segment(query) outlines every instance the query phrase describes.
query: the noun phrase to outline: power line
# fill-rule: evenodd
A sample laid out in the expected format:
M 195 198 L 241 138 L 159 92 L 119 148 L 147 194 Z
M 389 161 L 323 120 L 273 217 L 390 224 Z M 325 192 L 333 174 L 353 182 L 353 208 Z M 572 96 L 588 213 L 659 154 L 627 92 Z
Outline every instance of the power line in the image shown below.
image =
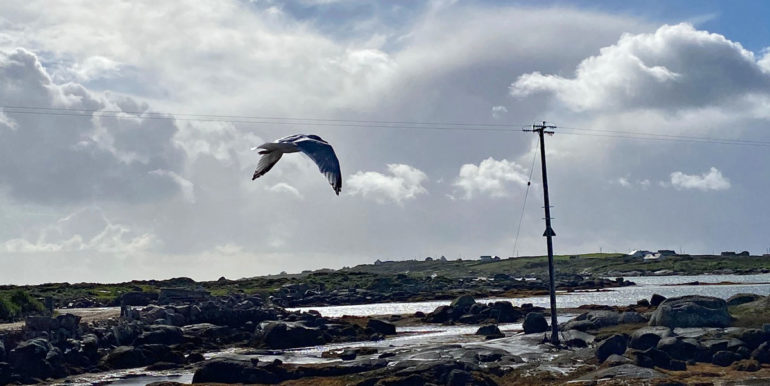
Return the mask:
M 243 120 L 212 118 L 188 118 L 156 116 L 144 116 L 136 117 L 114 114 L 98 114 L 99 117 L 104 117 L 122 119 L 134 119 L 138 118 L 142 119 L 165 120 L 187 121 L 204 122 L 217 122 L 250 125 L 282 125 L 305 126 L 344 127 L 372 128 L 395 129 L 424 130 L 470 131 L 501 132 L 506 132 L 510 133 L 515 132 L 512 128 L 480 127 L 470 127 L 454 126 L 450 127 L 442 126 L 414 126 L 395 124 L 390 124 L 386 125 L 380 124 L 315 122 L 289 121 L 265 121 Z M 4 113 L 34 115 L 57 116 L 62 116 L 82 118 L 91 118 L 92 116 L 80 114 L 61 112 L 50 112 L 30 111 L 4 110 Z
M 517 125 L 497 123 L 457 122 L 441 122 L 407 121 L 363 120 L 321 118 L 293 117 L 260 116 L 236 115 L 197 114 L 143 111 L 102 110 L 92 109 L 57 108 L 45 107 L 5 106 L 0 106 L 0 108 L 7 112 L 16 113 L 27 113 L 29 114 L 38 113 L 42 114 L 48 111 L 61 112 L 72 112 L 93 113 L 102 116 L 123 116 L 119 114 L 137 115 L 143 118 L 148 118 L 148 115 L 164 119 L 177 119 L 177 117 L 210 118 L 216 120 L 223 119 L 229 121 L 233 119 L 264 120 L 281 120 L 319 122 L 377 123 L 375 124 L 411 125 L 430 125 L 453 126 L 494 127 L 509 128 L 512 126 L 528 126 L 527 124 Z M 81 114 L 72 114 L 76 116 L 81 116 Z
M 770 147 L 770 142 L 762 141 L 739 140 L 708 138 L 702 138 L 694 137 L 686 139 L 687 138 L 677 138 L 637 135 L 632 135 L 600 134 L 573 132 L 572 133 L 562 132 L 563 135 L 600 137 L 613 138 L 640 140 L 672 142 L 697 143 L 703 143 L 742 146 Z
M 530 191 L 532 177 L 534 169 L 535 163 L 536 158 L 538 153 L 536 147 L 533 152 L 533 156 L 531 166 L 524 197 L 519 220 L 516 232 L 513 251 L 513 256 L 517 256 L 517 246 L 522 223 L 525 212 L 526 205 L 529 189 Z
M 626 135 L 650 137 L 663 138 L 682 139 L 702 141 L 738 142 L 743 143 L 751 143 L 749 144 L 758 143 L 770 145 L 770 141 L 742 140 L 744 139 L 733 139 L 710 137 L 702 137 L 692 136 L 676 135 L 657 133 L 648 133 L 637 131 L 610 130 L 602 129 L 578 128 L 574 127 L 558 127 L 563 130 L 570 130 L 585 131 L 616 134 Z
M 513 133 L 517 129 L 528 125 L 504 124 L 475 122 L 431 122 L 337 119 L 297 117 L 197 114 L 180 114 L 164 112 L 104 110 L 0 105 L 3 113 L 14 114 L 75 117 L 84 118 L 100 117 L 122 119 L 141 119 L 204 122 L 218 122 L 242 125 L 257 125 L 261 126 L 282 125 L 363 128 L 417 130 L 488 132 Z M 632 140 L 714 144 L 740 146 L 770 147 L 770 141 L 677 135 L 631 131 L 568 127 L 559 127 L 572 132 L 561 132 L 565 135 L 614 138 Z

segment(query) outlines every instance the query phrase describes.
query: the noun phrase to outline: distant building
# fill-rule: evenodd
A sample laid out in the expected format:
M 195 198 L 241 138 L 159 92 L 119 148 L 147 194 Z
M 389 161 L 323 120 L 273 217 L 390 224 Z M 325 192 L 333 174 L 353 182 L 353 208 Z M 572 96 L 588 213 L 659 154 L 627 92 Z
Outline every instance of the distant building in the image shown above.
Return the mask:
M 426 257 L 425 260 L 427 262 L 431 262 L 435 260 L 433 258 L 429 256 L 430 257 Z
M 384 263 L 379 259 L 377 259 L 374 263 L 374 265 L 380 265 Z
M 658 253 L 663 256 L 671 256 L 676 255 L 676 252 L 673 250 L 658 250 Z
M 732 256 L 736 256 L 737 255 L 736 252 L 732 251 L 722 251 L 720 255 L 724 257 Z
M 439 260 L 442 262 L 446 262 L 447 261 L 446 257 L 442 255 Z
M 499 261 L 500 261 L 500 257 L 495 255 L 495 256 L 486 255 L 482 255 L 481 257 L 480 255 L 480 260 L 484 262 Z
M 630 253 L 627 256 L 642 258 L 646 256 L 647 255 L 652 254 L 652 252 L 647 250 L 635 250 Z
M 664 255 L 660 253 L 649 253 L 642 258 L 646 262 L 659 261 L 664 259 L 668 255 Z
M 739 253 L 738 256 L 750 256 L 750 253 L 747 251 L 743 251 Z

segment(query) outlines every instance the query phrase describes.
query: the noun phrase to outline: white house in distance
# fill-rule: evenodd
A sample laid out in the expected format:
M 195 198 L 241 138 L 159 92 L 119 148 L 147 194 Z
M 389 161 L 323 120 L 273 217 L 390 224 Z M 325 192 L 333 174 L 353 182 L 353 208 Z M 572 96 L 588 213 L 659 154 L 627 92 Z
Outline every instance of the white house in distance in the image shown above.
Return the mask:
M 653 253 L 653 252 L 645 250 L 635 250 L 631 252 L 626 256 L 628 256 L 642 258 Z
M 486 255 L 482 255 L 481 257 L 480 255 L 480 260 L 484 262 L 500 261 L 500 257 L 495 255 L 495 256 Z

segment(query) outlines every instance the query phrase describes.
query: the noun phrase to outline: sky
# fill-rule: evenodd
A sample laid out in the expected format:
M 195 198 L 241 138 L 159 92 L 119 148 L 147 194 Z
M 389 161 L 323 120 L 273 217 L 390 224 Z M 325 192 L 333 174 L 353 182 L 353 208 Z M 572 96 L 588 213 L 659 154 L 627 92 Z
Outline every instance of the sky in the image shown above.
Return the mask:
M 770 13 L 768 1 L 673 1 L 408 1 L 364 2 L 341 0 L 203 0 L 182 2 L 10 0 L 0 5 L 0 283 L 109 282 L 186 276 L 198 280 L 229 279 L 394 260 L 444 256 L 450 259 L 545 254 L 541 183 L 536 136 L 520 129 L 544 120 L 558 127 L 545 139 L 556 254 L 668 249 L 697 254 L 747 250 L 755 254 L 768 253 L 770 167 L 770 28 L 762 16 Z M 301 154 L 288 154 L 260 180 L 250 180 L 260 156 L 249 148 L 294 133 L 318 134 L 335 148 L 343 175 L 342 193 L 337 197 L 311 160 Z

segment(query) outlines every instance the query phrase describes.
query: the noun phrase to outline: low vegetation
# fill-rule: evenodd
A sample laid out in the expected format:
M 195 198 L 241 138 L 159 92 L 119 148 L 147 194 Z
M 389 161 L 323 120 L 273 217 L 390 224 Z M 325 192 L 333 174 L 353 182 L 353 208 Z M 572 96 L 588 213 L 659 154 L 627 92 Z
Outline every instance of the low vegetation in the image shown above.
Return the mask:
M 36 314 L 44 312 L 45 309 L 42 303 L 27 292 L 22 290 L 16 289 L 0 295 L 0 320 L 5 321 L 12 321 L 31 314 Z
M 547 259 L 544 255 L 488 261 L 471 260 L 427 261 L 419 260 L 389 261 L 376 264 L 367 264 L 335 270 L 326 269 L 292 274 L 273 275 L 231 280 L 224 278 L 215 281 L 197 282 L 187 278 L 178 278 L 166 280 L 147 280 L 113 284 L 83 283 L 51 283 L 32 286 L 0 286 L 0 317 L 5 319 L 17 317 L 27 311 L 20 310 L 17 302 L 11 300 L 12 294 L 20 291 L 29 294 L 29 298 L 39 304 L 36 299 L 53 298 L 57 307 L 103 305 L 118 305 L 116 298 L 127 292 L 156 292 L 165 287 L 204 288 L 216 296 L 238 293 L 268 295 L 286 285 L 303 283 L 312 288 L 322 288 L 328 291 L 355 288 L 375 290 L 389 289 L 394 282 L 404 285 L 411 281 L 423 281 L 428 277 L 434 283 L 473 279 L 481 277 L 491 278 L 498 274 L 506 274 L 515 277 L 547 278 Z M 652 262 L 645 262 L 641 259 L 622 255 L 604 254 L 562 255 L 554 256 L 557 275 L 615 276 L 619 273 L 648 275 L 662 271 L 672 274 L 689 275 L 730 271 L 740 274 L 770 272 L 770 258 L 758 256 L 675 256 Z

